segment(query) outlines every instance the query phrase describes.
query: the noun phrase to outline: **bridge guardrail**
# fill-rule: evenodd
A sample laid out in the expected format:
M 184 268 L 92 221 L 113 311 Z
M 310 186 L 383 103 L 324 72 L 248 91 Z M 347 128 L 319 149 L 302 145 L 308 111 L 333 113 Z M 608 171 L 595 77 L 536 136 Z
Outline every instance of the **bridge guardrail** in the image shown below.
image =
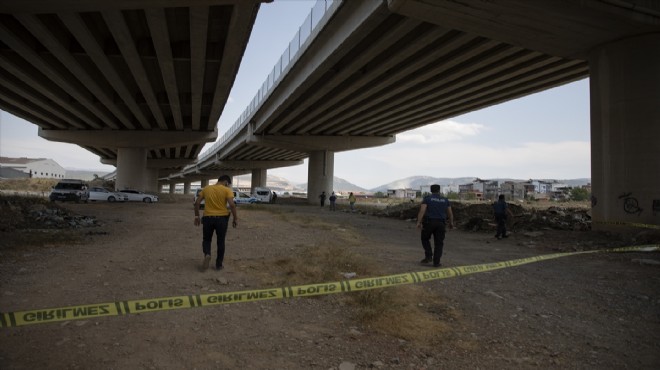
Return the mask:
M 324 26 L 331 15 L 338 9 L 339 5 L 343 0 L 318 0 L 296 34 L 278 60 L 261 87 L 243 112 L 235 122 L 212 147 L 200 154 L 198 158 L 198 163 L 205 160 L 213 154 L 238 131 L 242 128 L 253 114 L 267 98 L 281 80 L 285 73 L 286 69 L 296 61 L 304 51 L 309 43 L 313 39 L 316 30 Z

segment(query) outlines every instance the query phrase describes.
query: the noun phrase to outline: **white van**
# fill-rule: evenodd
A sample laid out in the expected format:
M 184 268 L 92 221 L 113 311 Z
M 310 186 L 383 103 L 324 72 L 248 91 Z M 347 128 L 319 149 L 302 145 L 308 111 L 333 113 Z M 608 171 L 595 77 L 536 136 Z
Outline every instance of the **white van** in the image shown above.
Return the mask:
M 270 203 L 272 202 L 273 192 L 268 188 L 259 187 L 255 187 L 252 196 L 257 199 L 257 202 L 262 203 Z

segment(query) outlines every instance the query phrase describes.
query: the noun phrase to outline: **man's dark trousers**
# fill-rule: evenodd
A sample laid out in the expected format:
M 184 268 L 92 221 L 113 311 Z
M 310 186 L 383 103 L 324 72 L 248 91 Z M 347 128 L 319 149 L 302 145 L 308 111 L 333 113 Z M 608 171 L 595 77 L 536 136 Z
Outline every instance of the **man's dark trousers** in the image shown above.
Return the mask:
M 421 238 L 422 245 L 424 249 L 426 259 L 433 259 L 433 265 L 439 265 L 443 250 L 445 234 L 445 220 L 434 220 L 432 219 L 423 221 L 422 225 Z M 434 244 L 434 249 L 432 252 L 430 241 L 431 236 L 433 236 Z
M 217 250 L 216 267 L 222 266 L 225 252 L 225 240 L 228 227 L 229 215 L 225 216 L 205 216 L 202 218 L 203 232 L 203 242 L 202 244 L 204 255 L 211 255 L 211 245 L 213 234 L 215 231 L 217 240 Z

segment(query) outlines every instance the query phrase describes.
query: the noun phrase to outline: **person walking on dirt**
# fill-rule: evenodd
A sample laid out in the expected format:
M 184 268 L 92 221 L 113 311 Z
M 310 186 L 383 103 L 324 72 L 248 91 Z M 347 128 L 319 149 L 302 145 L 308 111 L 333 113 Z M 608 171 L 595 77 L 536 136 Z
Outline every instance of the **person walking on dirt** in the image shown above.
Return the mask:
M 326 198 L 326 194 L 324 190 L 319 196 L 320 202 L 320 206 L 323 207 L 324 207 L 325 202 Z
M 352 191 L 351 193 L 350 191 L 348 199 L 349 200 L 350 208 L 351 212 L 354 212 L 355 210 L 354 206 L 356 202 L 356 198 Z
M 336 201 L 337 197 L 335 194 L 335 192 L 332 192 L 331 196 L 329 197 L 330 205 L 330 210 L 332 211 L 336 211 Z
M 497 224 L 497 231 L 495 236 L 497 239 L 508 238 L 506 227 L 507 219 L 507 215 L 513 217 L 513 215 L 506 202 L 504 194 L 500 194 L 498 199 L 493 205 L 495 220 Z
M 216 270 L 222 270 L 225 251 L 225 240 L 228 226 L 230 211 L 233 217 L 232 226 L 236 229 L 238 220 L 236 207 L 233 192 L 230 187 L 231 179 L 228 175 L 221 175 L 215 185 L 208 185 L 202 189 L 195 203 L 194 210 L 195 215 L 194 222 L 195 227 L 200 225 L 200 218 L 199 213 L 201 201 L 205 201 L 204 215 L 201 220 L 203 234 L 202 249 L 204 254 L 204 258 L 202 264 L 202 272 L 208 269 L 211 258 L 211 244 L 214 231 L 216 235 L 217 250 L 216 265 Z M 226 208 L 229 204 L 229 210 Z
M 424 197 L 417 217 L 417 228 L 421 229 L 421 242 L 425 253 L 425 257 L 420 263 L 426 264 L 433 262 L 433 267 L 439 267 L 443 251 L 446 228 L 447 222 L 451 230 L 454 226 L 453 221 L 453 214 L 449 200 L 440 194 L 440 185 L 435 184 L 430 186 L 431 194 Z M 434 245 L 434 250 L 431 249 L 430 240 L 433 235 Z

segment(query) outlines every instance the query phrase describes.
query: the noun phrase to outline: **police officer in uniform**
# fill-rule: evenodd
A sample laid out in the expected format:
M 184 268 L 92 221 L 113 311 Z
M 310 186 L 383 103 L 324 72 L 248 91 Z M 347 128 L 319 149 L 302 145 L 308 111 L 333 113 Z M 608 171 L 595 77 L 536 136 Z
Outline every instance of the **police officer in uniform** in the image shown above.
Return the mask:
M 420 263 L 426 264 L 433 262 L 433 267 L 439 267 L 443 250 L 446 227 L 447 223 L 451 230 L 454 226 L 451 205 L 448 199 L 440 194 L 440 185 L 435 184 L 430 186 L 431 194 L 424 197 L 417 218 L 417 228 L 421 229 L 421 241 L 425 253 L 425 257 Z M 435 243 L 432 251 L 430 241 L 432 235 Z

